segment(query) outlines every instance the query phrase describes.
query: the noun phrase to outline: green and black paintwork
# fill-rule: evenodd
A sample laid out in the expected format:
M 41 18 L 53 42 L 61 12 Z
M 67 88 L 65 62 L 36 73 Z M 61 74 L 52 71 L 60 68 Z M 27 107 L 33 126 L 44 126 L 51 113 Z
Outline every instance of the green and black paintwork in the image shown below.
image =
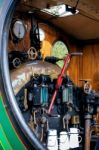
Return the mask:
M 16 4 L 19 1 L 17 0 L 0 0 L 0 92 L 1 90 L 0 99 L 0 150 L 23 150 L 28 149 L 33 150 L 35 149 L 40 150 L 44 150 L 46 149 L 39 141 L 36 137 L 34 133 L 32 132 L 31 131 L 25 122 L 23 117 L 17 105 L 13 92 L 11 85 L 9 72 L 8 65 L 7 49 L 8 33 L 11 20 Z
M 3 99 L 4 98 L 0 97 L 0 150 L 15 150 L 19 149 L 22 150 L 26 149 L 25 147 L 19 138 L 10 120 L 10 118 L 9 118 L 5 108 L 5 105 L 3 103 Z

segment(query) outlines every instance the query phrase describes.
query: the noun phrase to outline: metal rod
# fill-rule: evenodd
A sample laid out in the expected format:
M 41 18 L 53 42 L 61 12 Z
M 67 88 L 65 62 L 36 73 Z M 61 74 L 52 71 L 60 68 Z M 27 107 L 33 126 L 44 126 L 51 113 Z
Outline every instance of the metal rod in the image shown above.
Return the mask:
M 86 115 L 85 118 L 85 146 L 84 150 L 90 150 L 90 146 L 91 136 L 91 117 L 93 116 L 89 115 Z

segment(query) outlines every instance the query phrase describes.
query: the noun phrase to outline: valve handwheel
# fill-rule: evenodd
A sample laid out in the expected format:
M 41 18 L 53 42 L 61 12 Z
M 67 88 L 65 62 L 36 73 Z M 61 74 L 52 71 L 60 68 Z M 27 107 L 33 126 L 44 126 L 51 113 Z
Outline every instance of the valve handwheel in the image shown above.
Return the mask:
M 13 59 L 12 63 L 14 68 L 18 68 L 21 64 L 21 62 L 20 58 L 17 58 L 17 57 Z
M 36 59 L 38 55 L 37 51 L 34 47 L 30 47 L 30 48 L 27 53 L 28 53 L 28 59 L 33 60 L 35 60 Z

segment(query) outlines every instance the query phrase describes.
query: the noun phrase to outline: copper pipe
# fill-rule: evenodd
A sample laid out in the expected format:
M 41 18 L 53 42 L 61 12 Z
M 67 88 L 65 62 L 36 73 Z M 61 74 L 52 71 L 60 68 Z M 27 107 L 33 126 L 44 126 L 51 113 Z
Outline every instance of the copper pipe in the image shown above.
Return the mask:
M 91 136 L 91 117 L 93 116 L 89 115 L 86 115 L 85 118 L 85 146 L 84 150 L 90 150 L 90 146 Z

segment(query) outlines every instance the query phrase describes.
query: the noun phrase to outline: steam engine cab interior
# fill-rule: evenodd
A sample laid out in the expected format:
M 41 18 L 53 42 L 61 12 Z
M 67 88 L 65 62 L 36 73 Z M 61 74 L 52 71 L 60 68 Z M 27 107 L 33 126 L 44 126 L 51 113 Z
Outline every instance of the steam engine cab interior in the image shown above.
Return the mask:
M 18 1 L 8 0 L 3 0 L 0 5 L 2 21 L 5 17 L 4 30 L 1 35 L 5 41 L 1 40 L 0 53 L 0 69 L 1 73 L 0 77 L 1 85 L 1 100 L 0 104 L 1 112 L 0 116 L 6 111 L 5 117 L 9 118 L 9 131 L 7 130 L 6 121 L 0 119 L 0 131 L 2 136 L 0 138 L 0 150 L 4 149 L 7 150 L 7 142 L 10 150 L 48 150 L 99 150 L 99 0 L 49 0 L 22 0 Z M 3 131 L 4 130 L 6 138 L 3 138 Z M 3 29 L 1 24 L 0 31 Z M 10 135 L 15 132 L 15 135 Z

